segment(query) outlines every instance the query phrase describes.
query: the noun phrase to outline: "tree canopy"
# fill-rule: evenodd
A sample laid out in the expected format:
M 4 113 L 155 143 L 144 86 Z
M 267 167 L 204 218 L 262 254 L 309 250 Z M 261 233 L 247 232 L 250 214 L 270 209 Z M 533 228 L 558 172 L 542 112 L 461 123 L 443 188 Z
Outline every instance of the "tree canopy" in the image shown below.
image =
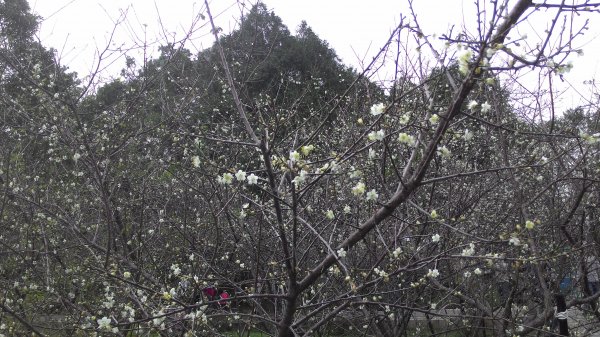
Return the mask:
M 418 41 L 418 53 L 396 56 L 396 78 L 391 85 L 371 81 L 374 62 L 361 73 L 341 63 L 334 50 L 304 22 L 292 33 L 265 4 L 257 3 L 240 18 L 238 29 L 223 35 L 216 27 L 207 4 L 201 11 L 215 36 L 215 44 L 194 54 L 182 44 L 165 44 L 156 58 L 141 61 L 128 57 L 120 75 L 94 89 L 56 61 L 55 52 L 36 41 L 37 20 L 24 0 L 0 0 L 0 236 L 0 335 L 58 335 L 171 336 L 249 335 L 259 331 L 272 336 L 417 336 L 426 335 L 494 336 L 533 335 L 553 329 L 557 299 L 577 314 L 568 319 L 572 329 L 590 331 L 600 326 L 597 311 L 600 241 L 598 222 L 598 106 L 574 107 L 562 115 L 517 108 L 511 85 L 518 85 L 518 73 L 528 67 L 546 76 L 563 75 L 567 66 L 550 61 L 571 54 L 570 44 L 579 35 L 572 30 L 554 28 L 543 34 L 556 43 L 533 48 L 524 56 L 515 56 L 509 33 L 526 22 L 522 19 L 548 11 L 559 17 L 597 9 L 598 5 L 584 2 L 562 7 L 525 0 L 488 3 L 490 10 L 478 13 L 479 35 L 453 31 L 442 37 L 449 47 L 437 50 L 415 18 L 401 22 L 381 50 L 391 52 L 394 41 Z

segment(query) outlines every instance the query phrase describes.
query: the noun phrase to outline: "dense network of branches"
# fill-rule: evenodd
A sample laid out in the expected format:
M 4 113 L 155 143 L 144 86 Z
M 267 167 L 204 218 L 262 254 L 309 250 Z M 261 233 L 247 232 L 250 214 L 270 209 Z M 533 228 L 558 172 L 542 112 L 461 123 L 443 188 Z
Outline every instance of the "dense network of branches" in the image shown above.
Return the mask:
M 120 76 L 95 88 L 94 73 L 84 81 L 59 63 L 54 53 L 35 40 L 38 20 L 24 0 L 0 0 L 0 336 L 38 335 L 169 336 L 246 336 L 259 331 L 272 336 L 501 336 L 557 334 L 556 298 L 572 311 L 570 327 L 588 332 L 600 328 L 597 300 L 600 235 L 598 220 L 600 156 L 597 101 L 556 114 L 551 90 L 517 97 L 521 72 L 534 70 L 543 78 L 566 76 L 578 51 L 572 47 L 587 26 L 576 15 L 597 15 L 599 4 L 586 1 L 476 1 L 475 32 L 455 31 L 437 38 L 421 30 L 416 14 L 403 18 L 377 56 L 361 73 L 342 64 L 332 49 L 304 22 L 294 34 L 261 2 L 248 9 L 232 34 L 222 34 L 206 3 L 198 14 L 216 41 L 211 47 L 193 54 L 184 43 L 163 45 L 158 57 L 141 61 L 128 57 Z M 550 27 L 535 38 L 519 37 L 514 31 L 534 17 Z M 395 64 L 394 79 L 383 84 L 373 81 L 375 71 L 386 62 Z

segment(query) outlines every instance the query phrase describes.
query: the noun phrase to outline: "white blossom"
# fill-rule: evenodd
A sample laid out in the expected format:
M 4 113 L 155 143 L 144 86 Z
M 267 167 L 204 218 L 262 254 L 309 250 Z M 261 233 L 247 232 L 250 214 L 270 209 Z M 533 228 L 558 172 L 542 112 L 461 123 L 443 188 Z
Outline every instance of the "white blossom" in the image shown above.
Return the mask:
M 99 329 L 106 330 L 112 329 L 111 328 L 111 319 L 105 316 L 100 319 L 97 320 L 98 325 Z
M 307 171 L 306 173 L 306 171 L 302 169 L 300 172 L 292 181 L 294 184 L 296 188 L 297 188 L 303 184 L 306 180 Z
M 381 114 L 385 111 L 385 107 L 383 103 L 379 103 L 373 105 L 370 110 L 370 114 L 374 116 L 377 116 Z
M 192 159 L 192 165 L 195 167 L 199 167 L 200 165 L 200 160 L 199 156 L 193 156 Z
M 410 116 L 406 114 L 405 114 L 401 116 L 398 121 L 400 125 L 405 125 L 409 122 L 410 118 Z
M 435 114 L 432 114 L 430 118 L 429 117 L 429 122 L 432 124 L 437 124 L 439 121 L 439 115 Z
M 438 270 L 436 269 L 429 269 L 427 275 L 427 277 L 433 278 L 437 278 L 440 274 Z
M 485 102 L 481 105 L 481 111 L 484 113 L 488 112 L 489 110 L 490 112 L 491 106 L 487 101 Z
M 463 75 L 467 75 L 469 71 L 469 61 L 471 60 L 472 56 L 473 55 L 471 50 L 467 49 L 465 49 L 459 56 L 458 62 L 459 66 L 459 72 Z
M 451 152 L 446 146 L 442 146 L 437 149 L 439 155 L 444 158 L 449 158 L 451 156 Z
M 173 275 L 177 276 L 178 275 L 181 273 L 181 269 L 180 268 L 177 264 L 173 264 L 173 266 L 172 264 L 170 268 L 172 271 Z
M 468 129 L 465 129 L 464 133 L 463 138 L 465 141 L 470 141 L 473 137 L 474 133 Z
M 301 150 L 302 155 L 307 156 L 315 149 L 314 145 L 309 145 L 305 146 L 302 146 L 300 150 Z
M 534 228 L 535 225 L 533 221 L 529 220 L 527 220 L 525 224 L 525 227 L 530 230 Z
M 377 153 L 374 149 L 370 148 L 369 147 L 368 154 L 368 159 L 370 160 L 374 160 L 376 158 L 377 154 Z
M 398 141 L 403 144 L 405 144 L 411 146 L 415 144 L 415 140 L 414 136 L 410 135 L 406 133 L 400 133 L 398 137 Z
M 238 181 L 242 181 L 246 180 L 246 172 L 242 171 L 243 170 L 238 170 L 235 175 L 235 176 Z
M 290 160 L 293 164 L 293 162 L 297 162 L 300 158 L 300 154 L 296 151 L 291 151 L 289 157 Z
M 247 178 L 247 182 L 249 185 L 253 185 L 257 183 L 258 181 L 258 176 L 252 173 L 253 174 L 248 175 Z
M 460 254 L 463 256 L 470 256 L 474 255 L 475 251 L 475 245 L 472 243 L 470 243 L 468 248 L 463 249 L 462 253 Z
M 371 141 L 380 141 L 384 139 L 385 137 L 385 132 L 381 129 L 377 131 L 371 131 L 368 135 L 368 139 Z
M 229 185 L 233 182 L 233 175 L 230 173 L 225 173 L 217 179 L 220 184 Z
M 509 240 L 509 244 L 511 245 L 518 246 L 521 244 L 519 238 L 515 237 L 511 237 Z
M 372 191 L 367 192 L 366 199 L 368 201 L 374 201 L 378 199 L 378 194 L 376 190 L 374 189 L 370 190 Z
M 358 182 L 352 189 L 352 194 L 356 196 L 362 195 L 365 191 L 366 187 L 364 183 L 362 182 Z

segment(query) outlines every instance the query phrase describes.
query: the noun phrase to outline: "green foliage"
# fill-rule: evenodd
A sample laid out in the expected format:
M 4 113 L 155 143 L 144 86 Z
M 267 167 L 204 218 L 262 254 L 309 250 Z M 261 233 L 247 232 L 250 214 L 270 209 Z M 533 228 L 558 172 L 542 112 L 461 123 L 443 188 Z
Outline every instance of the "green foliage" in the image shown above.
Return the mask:
M 37 22 L 38 18 L 31 13 L 29 6 L 26 0 L 4 0 L 0 2 L 0 14 L 0 35 L 3 48 L 14 50 L 19 50 L 23 48 L 32 41 L 33 35 L 37 30 L 38 26 Z

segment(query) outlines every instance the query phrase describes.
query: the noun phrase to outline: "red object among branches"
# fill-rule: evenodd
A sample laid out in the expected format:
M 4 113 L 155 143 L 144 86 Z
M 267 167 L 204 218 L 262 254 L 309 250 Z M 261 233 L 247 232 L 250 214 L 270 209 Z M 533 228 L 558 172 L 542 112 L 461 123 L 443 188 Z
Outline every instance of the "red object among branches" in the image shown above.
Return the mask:
M 217 302 L 222 306 L 226 306 L 227 304 L 227 299 L 231 298 L 230 297 L 230 295 L 225 291 L 223 291 L 220 295 L 221 301 Z
M 203 289 L 202 290 L 202 291 L 208 298 L 212 300 L 217 294 L 217 292 L 216 288 L 211 286 L 212 287 L 207 287 Z

